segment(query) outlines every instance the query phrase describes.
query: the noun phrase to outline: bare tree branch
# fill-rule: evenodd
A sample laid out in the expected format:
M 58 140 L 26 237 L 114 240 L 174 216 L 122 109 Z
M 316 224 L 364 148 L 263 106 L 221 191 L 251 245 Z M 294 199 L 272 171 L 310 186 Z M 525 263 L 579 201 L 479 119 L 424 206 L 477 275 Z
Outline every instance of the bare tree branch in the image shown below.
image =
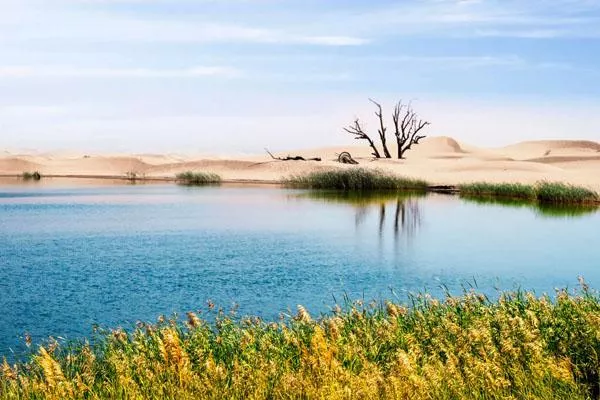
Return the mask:
M 354 125 L 351 125 L 343 130 L 355 136 L 355 139 L 360 140 L 367 140 L 370 146 L 373 150 L 372 155 L 376 158 L 382 158 L 378 150 L 373 141 L 363 130 L 358 119 L 354 120 Z
M 418 115 L 412 108 L 412 104 L 404 105 L 401 101 L 395 106 L 393 117 L 395 128 L 395 133 L 398 149 L 398 158 L 402 160 L 405 152 L 411 149 L 414 144 L 419 144 L 420 140 L 426 137 L 426 135 L 419 135 L 420 130 L 421 131 L 431 123 L 418 119 Z M 402 120 L 400 120 L 400 115 L 403 115 Z
M 386 128 L 384 125 L 382 109 L 381 105 L 372 99 L 368 99 L 379 109 L 375 113 L 375 114 L 378 118 L 380 123 L 380 127 L 378 131 L 382 145 L 384 154 L 386 158 L 391 158 L 391 155 L 388 149 L 386 142 Z

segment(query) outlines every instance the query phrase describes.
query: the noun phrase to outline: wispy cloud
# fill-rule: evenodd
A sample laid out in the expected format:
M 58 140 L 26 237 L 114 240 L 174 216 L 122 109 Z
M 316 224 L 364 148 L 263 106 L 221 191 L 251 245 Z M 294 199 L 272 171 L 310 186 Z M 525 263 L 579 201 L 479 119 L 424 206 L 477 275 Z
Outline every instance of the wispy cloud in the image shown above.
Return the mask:
M 4 12 L 0 17 L 0 41 L 22 42 L 58 40 L 73 43 L 145 43 L 164 44 L 175 43 L 198 44 L 227 43 L 332 46 L 355 46 L 367 44 L 370 40 L 354 35 L 340 34 L 339 30 L 334 31 L 325 26 L 309 29 L 299 20 L 293 19 L 292 23 L 265 21 L 258 21 L 254 24 L 233 22 L 224 15 L 214 16 L 207 12 L 190 15 L 170 15 L 120 13 L 111 9 L 70 7 L 71 2 L 59 1 L 49 8 L 48 3 L 35 3 L 31 0 L 22 0 L 22 4 L 10 3 L 8 7 L 1 5 L 4 0 L 0 0 L 0 5 Z M 138 7 L 142 8 L 148 3 L 140 1 Z M 7 36 L 3 38 L 2 25 Z M 93 4 L 105 2 L 91 0 Z M 16 21 L 20 29 L 15 30 Z
M 512 0 L 478 0 L 421 0 L 379 7 L 360 17 L 361 24 L 357 24 L 359 31 L 384 32 L 388 34 L 432 35 L 436 36 L 449 35 L 457 37 L 476 36 L 513 37 L 544 39 L 558 37 L 600 37 L 600 2 L 593 0 L 532 0 L 528 1 Z
M 7 118 L 20 118 L 43 117 L 52 117 L 66 115 L 70 109 L 61 106 L 29 105 L 12 105 L 10 106 L 0 106 L 0 116 Z
M 531 105 L 552 97 L 570 103 L 579 96 L 593 98 L 595 103 L 583 111 L 580 120 L 597 108 L 600 56 L 594 51 L 600 44 L 600 0 L 383 0 L 361 1 L 277 0 L 0 0 L 0 108 L 0 144 L 20 146 L 24 139 L 51 144 L 62 137 L 67 146 L 75 139 L 86 145 L 93 136 L 103 146 L 106 133 L 129 139 L 132 149 L 153 136 L 156 148 L 163 149 L 165 131 L 174 147 L 215 146 L 214 128 L 219 130 L 223 146 L 233 142 L 244 148 L 262 143 L 288 144 L 292 135 L 299 145 L 322 142 L 326 136 L 337 143 L 339 130 L 356 111 L 373 116 L 367 97 L 394 100 L 398 97 L 422 99 L 424 114 L 428 114 L 426 101 L 448 95 L 448 103 L 428 109 L 441 134 L 465 135 L 465 115 L 480 114 L 473 105 L 463 103 L 445 119 L 439 112 L 463 96 L 476 103 L 486 97 L 512 106 L 516 97 L 529 96 Z M 491 113 L 471 125 L 474 142 L 485 142 L 486 132 L 507 116 L 505 112 Z M 514 127 L 494 131 L 498 138 L 526 133 Z M 563 131 L 544 125 L 543 134 Z M 309 115 L 324 116 L 308 123 Z M 592 136 L 594 124 L 585 124 Z M 289 119 L 273 120 L 284 115 Z
M 158 69 L 136 68 L 127 69 L 125 68 L 82 68 L 66 66 L 52 67 L 26 66 L 0 66 L 0 78 L 60 78 L 64 77 L 73 78 L 188 78 L 211 77 L 219 76 L 229 78 L 238 77 L 242 75 L 241 71 L 231 67 L 211 66 L 199 66 L 186 69 Z

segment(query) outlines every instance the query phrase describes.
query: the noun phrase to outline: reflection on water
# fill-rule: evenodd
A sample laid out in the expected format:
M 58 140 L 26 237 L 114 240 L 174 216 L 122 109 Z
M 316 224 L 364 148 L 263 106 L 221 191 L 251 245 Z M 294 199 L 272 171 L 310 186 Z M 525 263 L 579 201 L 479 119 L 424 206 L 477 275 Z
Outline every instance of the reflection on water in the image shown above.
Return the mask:
M 325 202 L 347 204 L 355 208 L 355 224 L 356 228 L 360 228 L 367 217 L 372 213 L 378 213 L 378 230 L 380 239 L 383 236 L 386 224 L 390 224 L 390 218 L 393 228 L 394 237 L 397 241 L 401 235 L 405 235 L 409 238 L 414 236 L 422 221 L 419 199 L 426 196 L 422 193 L 369 192 L 364 193 L 356 192 L 330 191 L 310 191 L 296 196 L 303 198 L 308 198 Z
M 552 218 L 553 217 L 577 217 L 595 213 L 599 211 L 600 207 L 597 205 L 565 205 L 547 204 L 534 202 L 523 200 L 495 198 L 481 198 L 462 196 L 461 198 L 466 201 L 485 205 L 487 204 L 498 205 L 515 208 L 528 208 L 534 211 L 538 215 Z

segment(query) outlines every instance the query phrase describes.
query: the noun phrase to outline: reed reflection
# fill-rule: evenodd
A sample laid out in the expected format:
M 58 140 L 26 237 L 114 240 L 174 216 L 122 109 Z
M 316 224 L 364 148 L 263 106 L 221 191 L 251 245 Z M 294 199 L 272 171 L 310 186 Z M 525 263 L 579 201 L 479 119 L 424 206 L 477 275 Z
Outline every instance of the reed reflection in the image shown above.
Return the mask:
M 513 208 L 524 208 L 532 210 L 538 216 L 546 218 L 575 218 L 593 214 L 599 211 L 600 207 L 594 204 L 582 205 L 565 205 L 547 204 L 523 200 L 495 198 L 478 198 L 465 196 L 461 196 L 462 200 L 483 205 L 494 205 Z
M 396 241 L 403 235 L 409 238 L 414 237 L 422 223 L 422 215 L 419 197 L 424 197 L 424 194 L 416 193 L 395 193 L 387 192 L 361 193 L 326 191 L 310 191 L 300 196 L 327 202 L 347 204 L 355 208 L 355 227 L 358 229 L 363 225 L 369 214 L 377 212 L 378 234 L 380 238 L 384 237 L 386 226 L 392 225 L 394 237 Z

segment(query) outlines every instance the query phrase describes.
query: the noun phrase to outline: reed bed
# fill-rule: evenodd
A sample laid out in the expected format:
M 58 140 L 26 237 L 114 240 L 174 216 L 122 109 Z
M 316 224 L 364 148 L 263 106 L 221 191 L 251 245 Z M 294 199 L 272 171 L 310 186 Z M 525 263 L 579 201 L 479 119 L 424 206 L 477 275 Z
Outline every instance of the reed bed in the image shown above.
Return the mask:
M 536 202 L 543 204 L 567 205 L 571 204 L 575 205 L 596 204 L 600 202 L 600 195 L 592 190 L 585 188 L 561 183 L 547 182 L 540 182 L 534 185 L 530 185 L 507 183 L 501 183 L 497 184 L 491 183 L 480 182 L 476 183 L 459 185 L 460 195 L 467 198 L 494 198 L 503 199 L 524 200 Z
M 213 173 L 201 172 L 197 172 L 187 171 L 176 175 L 176 179 L 179 184 L 190 186 L 198 186 L 215 184 L 219 184 L 221 181 L 221 177 L 217 174 Z
M 291 176 L 283 181 L 284 185 L 293 188 L 337 190 L 348 191 L 364 191 L 401 190 L 424 191 L 428 189 L 428 183 L 422 180 L 408 178 L 392 175 L 376 169 L 354 168 L 338 169 L 314 172 L 304 175 Z
M 537 200 L 542 203 L 561 204 L 587 204 L 600 202 L 600 198 L 599 194 L 589 189 L 572 185 L 568 185 L 560 183 L 542 182 L 537 187 L 536 196 L 537 194 Z
M 185 322 L 161 319 L 157 324 L 140 324 L 131 332 L 120 329 L 105 332 L 91 344 L 83 343 L 64 347 L 53 341 L 39 348 L 26 363 L 15 365 L 4 362 L 0 367 L 0 399 L 38 398 L 43 399 L 165 398 L 174 399 L 546 399 L 579 399 L 598 398 L 600 362 L 600 297 L 583 282 L 579 292 L 558 291 L 552 298 L 525 292 L 504 292 L 494 301 L 481 294 L 471 291 L 457 297 L 448 296 L 439 300 L 426 295 L 414 296 L 408 304 L 355 302 L 315 319 L 300 305 L 297 314 L 272 323 L 249 317 L 239 319 L 223 312 L 211 311 L 210 323 L 189 312 Z
M 508 199 L 519 199 L 534 200 L 536 196 L 536 192 L 535 187 L 529 185 L 506 183 L 495 184 L 482 182 L 476 182 L 478 183 L 464 184 L 459 186 L 461 196 L 476 197 L 493 197 Z

